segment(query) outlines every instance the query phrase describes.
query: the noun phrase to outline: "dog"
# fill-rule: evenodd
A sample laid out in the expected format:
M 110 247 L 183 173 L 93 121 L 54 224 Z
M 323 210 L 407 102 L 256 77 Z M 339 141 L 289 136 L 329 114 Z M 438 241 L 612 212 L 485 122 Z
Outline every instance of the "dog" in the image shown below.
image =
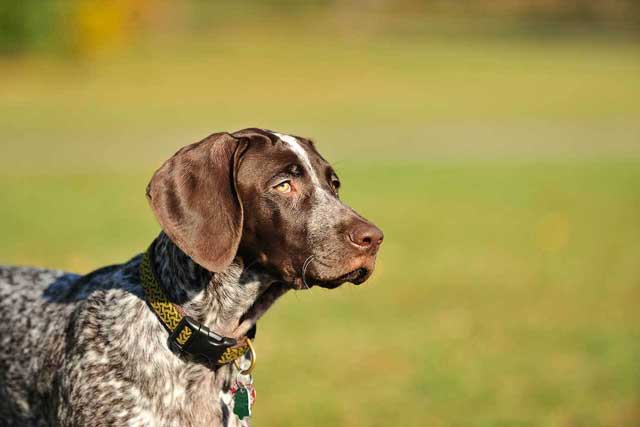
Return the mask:
M 85 275 L 42 269 L 10 266 L 0 267 L 0 426 L 248 426 L 255 393 L 250 372 L 255 362 L 255 350 L 251 342 L 258 319 L 288 290 L 303 290 L 315 286 L 333 289 L 346 282 L 361 284 L 372 274 L 383 232 L 339 200 L 339 177 L 309 139 L 251 127 L 232 133 L 217 133 L 181 149 L 155 172 L 145 193 L 162 230 L 147 251 L 122 264 L 104 267 Z

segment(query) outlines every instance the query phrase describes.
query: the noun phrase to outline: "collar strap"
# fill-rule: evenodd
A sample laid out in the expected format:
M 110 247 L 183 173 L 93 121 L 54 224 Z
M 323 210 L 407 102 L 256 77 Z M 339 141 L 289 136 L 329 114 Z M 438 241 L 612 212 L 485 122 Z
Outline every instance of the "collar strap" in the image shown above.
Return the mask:
M 168 341 L 170 349 L 178 354 L 188 354 L 198 361 L 205 362 L 218 366 L 230 363 L 244 355 L 249 349 L 250 337 L 255 336 L 255 326 L 248 332 L 248 337 L 244 337 L 238 341 L 232 338 L 218 335 L 199 322 L 184 314 L 183 309 L 170 301 L 163 289 L 158 285 L 151 263 L 152 244 L 144 254 L 140 266 L 140 276 L 146 301 L 163 325 L 170 333 Z

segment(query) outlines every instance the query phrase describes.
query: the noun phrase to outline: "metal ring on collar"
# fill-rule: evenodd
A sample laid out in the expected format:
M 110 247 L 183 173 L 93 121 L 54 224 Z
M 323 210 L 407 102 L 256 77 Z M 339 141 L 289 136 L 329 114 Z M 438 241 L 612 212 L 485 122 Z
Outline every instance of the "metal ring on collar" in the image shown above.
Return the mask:
M 250 365 L 247 369 L 240 372 L 243 375 L 250 375 L 253 370 L 255 367 L 256 362 L 256 358 L 257 358 L 255 350 L 250 339 L 247 336 L 246 341 L 248 345 L 250 354 L 250 360 L 251 364 Z M 241 369 L 241 368 L 238 359 L 234 360 L 234 364 L 236 368 Z

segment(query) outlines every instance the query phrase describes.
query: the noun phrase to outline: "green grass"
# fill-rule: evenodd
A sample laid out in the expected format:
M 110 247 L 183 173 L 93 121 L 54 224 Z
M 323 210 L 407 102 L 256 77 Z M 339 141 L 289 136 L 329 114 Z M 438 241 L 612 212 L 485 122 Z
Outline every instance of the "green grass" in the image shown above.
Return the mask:
M 384 229 L 386 237 L 375 276 L 364 286 L 288 294 L 260 323 L 255 426 L 314 425 L 375 426 L 616 426 L 640 424 L 640 91 L 638 44 L 583 41 L 552 43 L 477 41 L 389 41 L 359 45 L 336 40 L 330 45 L 309 35 L 289 39 L 274 37 L 250 46 L 250 34 L 160 51 L 76 65 L 41 59 L 26 59 L 0 67 L 0 236 L 0 260 L 4 263 L 35 264 L 85 272 L 104 264 L 123 261 L 145 248 L 159 230 L 144 200 L 144 188 L 154 167 L 178 148 L 214 130 L 260 125 L 316 137 L 320 150 L 335 162 L 344 184 L 343 198 Z

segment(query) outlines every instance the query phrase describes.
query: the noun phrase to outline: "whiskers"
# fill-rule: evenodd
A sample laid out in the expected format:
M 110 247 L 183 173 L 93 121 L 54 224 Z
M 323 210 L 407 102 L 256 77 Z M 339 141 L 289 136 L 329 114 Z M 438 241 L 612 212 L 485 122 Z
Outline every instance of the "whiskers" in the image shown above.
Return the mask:
M 302 279 L 303 283 L 307 290 L 311 290 L 310 286 L 307 284 L 305 274 L 306 276 L 306 271 L 310 264 L 314 258 L 314 255 L 309 255 L 311 256 L 307 257 L 303 264 L 302 271 Z

